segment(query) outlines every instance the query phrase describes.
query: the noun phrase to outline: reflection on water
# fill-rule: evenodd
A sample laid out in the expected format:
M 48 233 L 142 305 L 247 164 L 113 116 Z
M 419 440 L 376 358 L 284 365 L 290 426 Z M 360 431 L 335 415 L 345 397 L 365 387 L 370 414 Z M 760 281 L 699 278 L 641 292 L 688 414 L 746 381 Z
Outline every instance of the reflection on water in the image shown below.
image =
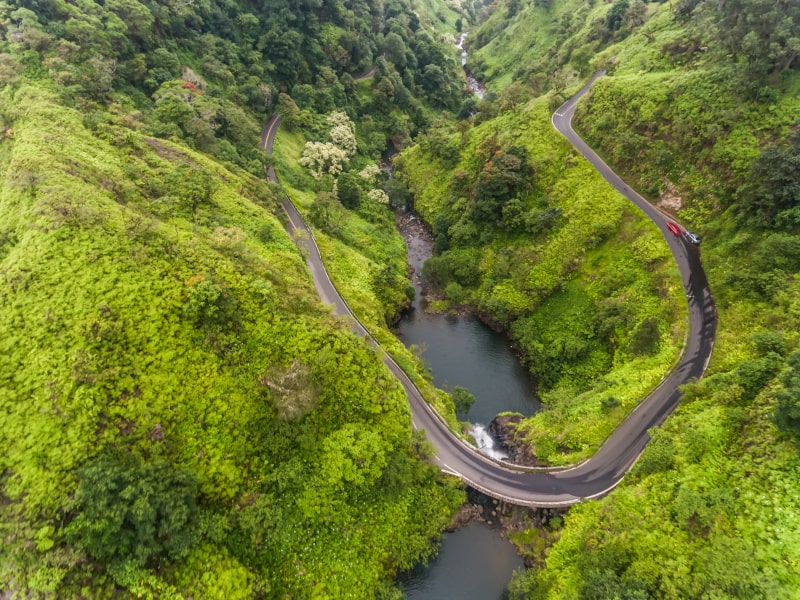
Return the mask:
M 415 568 L 402 583 L 409 600 L 497 600 L 507 597 L 506 589 L 514 570 L 524 568 L 523 562 L 509 542 L 501 538 L 497 529 L 484 523 L 473 523 L 458 531 L 444 535 L 439 554 L 428 566 Z
M 521 365 L 506 336 L 493 330 L 471 314 L 454 316 L 427 313 L 417 308 L 399 323 L 400 338 L 407 346 L 414 345 L 423 351 L 421 356 L 432 373 L 435 385 L 443 390 L 458 386 L 466 387 L 477 399 L 467 415 L 459 416 L 473 422 L 487 425 L 499 412 L 508 411 L 518 412 L 527 416 L 535 413 L 539 407 L 530 376 L 526 369 Z

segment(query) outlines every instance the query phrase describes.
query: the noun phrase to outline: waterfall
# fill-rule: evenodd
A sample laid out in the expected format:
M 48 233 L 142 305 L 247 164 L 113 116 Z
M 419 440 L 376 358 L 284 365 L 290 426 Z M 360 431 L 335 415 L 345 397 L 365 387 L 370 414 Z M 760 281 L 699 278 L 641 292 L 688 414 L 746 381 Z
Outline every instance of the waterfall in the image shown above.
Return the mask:
M 500 459 L 508 459 L 508 454 L 501 450 L 494 439 L 487 431 L 485 426 L 481 424 L 472 424 L 470 431 L 474 438 L 479 451 L 493 458 Z

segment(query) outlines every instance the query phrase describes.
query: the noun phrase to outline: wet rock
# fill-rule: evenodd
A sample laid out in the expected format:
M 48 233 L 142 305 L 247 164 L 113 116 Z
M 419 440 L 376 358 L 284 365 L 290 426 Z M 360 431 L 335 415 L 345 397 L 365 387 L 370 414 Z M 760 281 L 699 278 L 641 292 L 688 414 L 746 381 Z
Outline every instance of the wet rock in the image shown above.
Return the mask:
M 528 444 L 518 436 L 518 425 L 525 417 L 519 414 L 511 414 L 507 415 L 499 415 L 493 419 L 487 428 L 487 431 L 507 453 L 509 457 L 507 460 L 516 464 L 527 466 L 537 466 L 540 464 L 537 458 Z
M 470 503 L 464 503 L 453 517 L 449 525 L 447 526 L 446 531 L 451 532 L 456 531 L 473 522 L 477 522 L 482 521 L 483 512 L 481 506 Z

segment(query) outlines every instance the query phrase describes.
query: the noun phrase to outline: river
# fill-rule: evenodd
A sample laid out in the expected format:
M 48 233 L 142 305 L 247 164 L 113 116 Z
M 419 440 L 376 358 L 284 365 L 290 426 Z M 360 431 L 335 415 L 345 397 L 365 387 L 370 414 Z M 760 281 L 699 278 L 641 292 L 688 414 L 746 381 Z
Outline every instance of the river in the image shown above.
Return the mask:
M 529 373 L 522 365 L 507 335 L 494 330 L 472 314 L 436 314 L 426 312 L 422 266 L 433 253 L 433 240 L 429 230 L 414 212 L 397 210 L 396 222 L 407 244 L 411 280 L 416 292 L 415 301 L 397 325 L 399 336 L 406 346 L 415 348 L 432 374 L 436 387 L 448 390 L 456 386 L 466 387 L 477 399 L 468 414 L 458 414 L 459 420 L 469 420 L 472 424 L 471 430 L 480 451 L 497 458 L 507 457 L 486 432 L 486 427 L 499 412 L 509 411 L 531 416 L 541 407 Z M 524 568 L 522 560 L 511 543 L 502 537 L 499 525 L 476 521 L 457 531 L 444 534 L 437 556 L 427 565 L 420 565 L 400 579 L 408 600 L 498 600 L 507 597 L 507 587 L 514 571 Z M 460 51 L 469 90 L 482 100 L 486 89 L 466 70 L 468 52 L 463 48 L 467 32 L 461 34 L 456 46 Z
M 521 364 L 506 335 L 495 331 L 470 314 L 447 315 L 426 313 L 421 266 L 432 255 L 433 243 L 429 230 L 414 213 L 397 210 L 395 220 L 407 244 L 411 279 L 416 291 L 416 300 L 397 325 L 400 337 L 407 346 L 416 346 L 438 387 L 446 389 L 456 386 L 464 386 L 476 396 L 476 402 L 466 415 L 458 415 L 461 420 L 469 419 L 473 423 L 472 432 L 481 451 L 497 458 L 506 458 L 484 429 L 499 411 L 513 411 L 528 415 L 537 411 L 540 405 L 528 372 Z M 445 534 L 438 555 L 429 565 L 417 567 L 401 580 L 409 600 L 493 600 L 505 597 L 505 591 L 513 573 L 524 565 L 513 546 L 501 536 L 499 527 L 481 523 L 473 523 L 455 532 Z
M 497 600 L 507 597 L 507 588 L 510 577 L 514 570 L 523 568 L 523 562 L 510 543 L 501 537 L 499 527 L 481 523 L 473 523 L 453 533 L 445 533 L 438 555 L 427 566 L 419 566 L 406 576 L 403 586 L 408 600 Z
M 462 419 L 485 427 L 499 412 L 508 411 L 517 412 L 528 416 L 534 414 L 540 407 L 529 373 L 521 364 L 507 335 L 495 331 L 471 314 L 444 315 L 425 312 L 424 288 L 421 275 L 424 262 L 432 255 L 433 244 L 429 231 L 414 213 L 397 212 L 396 220 L 408 247 L 408 261 L 412 270 L 411 277 L 416 293 L 415 302 L 398 324 L 399 337 L 408 346 L 415 346 L 433 375 L 435 385 L 443 390 L 458 386 L 466 387 L 476 398 L 476 402 L 466 415 L 458 415 Z

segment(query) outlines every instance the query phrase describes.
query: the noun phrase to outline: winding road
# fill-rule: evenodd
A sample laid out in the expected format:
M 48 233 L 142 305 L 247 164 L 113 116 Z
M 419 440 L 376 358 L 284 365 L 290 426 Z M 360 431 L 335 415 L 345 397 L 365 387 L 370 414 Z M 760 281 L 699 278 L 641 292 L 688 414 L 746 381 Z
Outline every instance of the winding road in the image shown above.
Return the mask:
M 678 405 L 680 398 L 679 386 L 703 375 L 712 354 L 717 322 L 716 311 L 701 262 L 698 248 L 670 232 L 666 225 L 671 220 L 625 184 L 573 130 L 571 124 L 577 102 L 604 72 L 598 72 L 578 93 L 559 108 L 552 117 L 553 124 L 598 171 L 621 193 L 640 208 L 662 230 L 679 268 L 688 300 L 690 329 L 679 364 L 612 434 L 592 458 L 576 466 L 546 469 L 516 466 L 486 457 L 452 433 L 442 419 L 428 404 L 408 377 L 388 354 L 383 353 L 383 360 L 405 388 L 411 406 L 413 427 L 424 430 L 436 451 L 434 460 L 441 470 L 459 477 L 466 483 L 492 497 L 519 505 L 539 507 L 564 507 L 609 493 L 633 465 L 649 441 L 648 429 L 661 424 Z M 310 230 L 287 197 L 282 203 L 289 219 L 291 235 L 308 249 L 308 264 L 321 299 L 334 307 L 336 314 L 348 317 L 355 332 L 369 338 L 369 333 L 358 320 L 338 293 L 327 274 Z M 275 114 L 263 128 L 261 141 L 262 147 L 269 155 L 281 118 Z M 274 169 L 269 167 L 269 177 L 276 182 Z

